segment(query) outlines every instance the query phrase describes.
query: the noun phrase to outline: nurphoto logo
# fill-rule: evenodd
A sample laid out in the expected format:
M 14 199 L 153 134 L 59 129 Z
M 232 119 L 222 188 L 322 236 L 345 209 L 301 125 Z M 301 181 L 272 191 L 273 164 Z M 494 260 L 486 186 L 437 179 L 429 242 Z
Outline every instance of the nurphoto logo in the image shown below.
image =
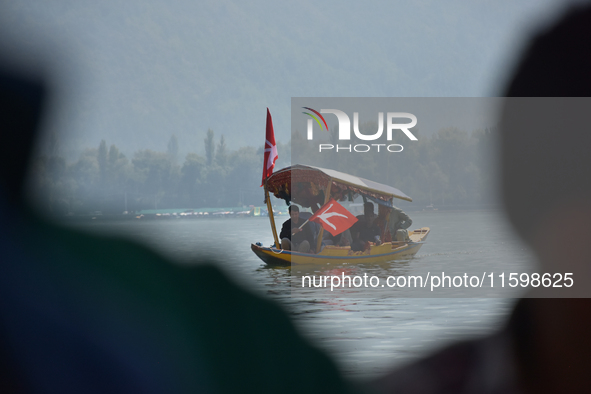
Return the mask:
M 351 122 L 349 117 L 345 112 L 335 109 L 321 109 L 318 111 L 309 107 L 301 107 L 311 112 L 302 112 L 310 117 L 307 121 L 307 140 L 313 140 L 314 130 L 314 120 L 322 130 L 329 131 L 325 117 L 321 114 L 332 114 L 336 116 L 338 121 L 338 141 L 351 141 Z M 386 141 L 391 142 L 395 131 L 402 131 L 406 137 L 413 141 L 417 141 L 417 139 L 409 129 L 413 128 L 417 124 L 417 120 L 416 116 L 410 113 L 402 112 L 388 112 L 386 116 Z M 403 151 L 403 146 L 399 144 L 373 143 L 351 144 L 339 144 L 319 143 L 319 152 L 335 150 L 334 151 L 338 152 L 342 151 L 363 153 L 371 151 L 381 151 L 394 153 Z M 359 126 L 359 112 L 353 112 L 353 129 L 354 137 L 362 141 L 376 141 L 383 137 L 384 131 L 384 112 L 378 112 L 378 130 L 372 134 L 365 134 L 360 131 Z M 401 119 L 406 119 L 411 121 L 404 123 L 399 123 Z

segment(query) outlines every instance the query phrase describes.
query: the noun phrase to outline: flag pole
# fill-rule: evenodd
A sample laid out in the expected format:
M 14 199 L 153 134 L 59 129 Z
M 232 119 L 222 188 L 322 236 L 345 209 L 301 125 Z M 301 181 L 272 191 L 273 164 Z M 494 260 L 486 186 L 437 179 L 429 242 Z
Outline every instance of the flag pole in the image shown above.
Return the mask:
M 281 249 L 281 245 L 279 242 L 276 230 L 273 211 L 269 196 L 269 193 L 267 187 L 267 179 L 265 179 L 265 183 L 264 187 L 265 191 L 265 200 L 268 210 L 269 217 L 273 235 L 275 243 L 276 249 Z
M 310 221 L 309 220 L 308 218 L 298 229 L 300 229 L 306 224 Z
M 277 235 L 272 206 L 267 185 L 268 183 L 268 179 L 272 174 L 275 163 L 278 156 L 275 139 L 271 115 L 268 106 L 267 109 L 266 130 L 265 149 L 264 147 L 263 167 L 262 186 L 264 186 L 265 192 L 265 200 L 271 225 L 276 248 L 278 249 L 282 248 Z
M 321 247 L 324 229 L 322 226 L 321 226 L 317 241 L 316 249 L 316 253 L 320 252 L 320 247 Z M 330 199 L 330 194 L 332 182 L 332 178 L 330 178 L 325 193 L 325 199 L 323 205 L 327 204 L 327 203 Z

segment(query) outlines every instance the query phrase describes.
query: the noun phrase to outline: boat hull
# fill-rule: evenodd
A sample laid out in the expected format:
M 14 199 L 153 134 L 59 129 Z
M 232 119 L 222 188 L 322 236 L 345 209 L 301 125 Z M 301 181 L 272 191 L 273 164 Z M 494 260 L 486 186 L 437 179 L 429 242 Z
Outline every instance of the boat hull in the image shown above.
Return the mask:
M 290 251 L 260 246 L 252 244 L 251 248 L 255 254 L 269 266 L 314 265 L 323 265 L 328 263 L 343 264 L 341 263 L 358 264 L 367 264 L 382 263 L 405 258 L 409 258 L 415 255 L 421 247 L 430 231 L 431 230 L 426 227 L 409 232 L 410 241 L 406 242 L 387 242 L 380 245 L 371 245 L 370 249 L 362 252 L 352 252 L 349 247 L 327 246 L 318 254 L 301 253 L 294 251 Z

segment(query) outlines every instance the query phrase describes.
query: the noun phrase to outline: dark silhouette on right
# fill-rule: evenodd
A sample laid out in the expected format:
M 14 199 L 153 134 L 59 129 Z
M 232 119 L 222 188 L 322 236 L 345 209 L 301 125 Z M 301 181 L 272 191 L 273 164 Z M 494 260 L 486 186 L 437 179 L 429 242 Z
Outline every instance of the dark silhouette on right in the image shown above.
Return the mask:
M 535 253 L 540 263 L 537 273 L 572 273 L 573 285 L 567 288 L 565 280 L 558 282 L 562 287 L 538 287 L 518 301 L 508 323 L 503 330 L 487 338 L 462 342 L 405 368 L 393 372 L 373 383 L 378 392 L 401 393 L 574 393 L 591 391 L 591 259 L 588 246 L 591 235 L 591 35 L 591 6 L 572 8 L 554 25 L 536 37 L 525 52 L 506 88 L 500 122 L 501 138 L 501 174 L 502 196 L 508 218 L 516 231 Z

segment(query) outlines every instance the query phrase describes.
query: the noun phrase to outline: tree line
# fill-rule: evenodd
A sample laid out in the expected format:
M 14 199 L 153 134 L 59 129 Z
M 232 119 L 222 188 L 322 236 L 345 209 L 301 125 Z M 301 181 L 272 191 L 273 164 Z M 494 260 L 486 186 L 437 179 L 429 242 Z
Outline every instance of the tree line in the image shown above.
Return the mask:
M 421 136 L 419 131 L 412 129 L 419 140 L 411 141 L 403 136 L 397 140 L 389 141 L 342 141 L 338 139 L 338 131 L 335 127 L 323 141 L 309 141 L 298 131 L 292 132 L 292 162 L 305 163 L 325 168 L 330 168 L 395 187 L 413 198 L 412 207 L 421 209 L 430 204 L 442 207 L 471 207 L 493 204 L 496 198 L 494 164 L 496 153 L 496 129 L 493 128 L 469 132 L 456 128 L 451 127 L 441 129 L 430 137 Z M 364 134 L 373 134 L 379 125 L 373 122 L 369 122 L 359 127 Z M 321 142 L 336 148 L 320 150 Z M 396 144 L 390 148 L 392 152 L 387 150 L 387 146 Z M 381 147 L 372 145 L 379 142 Z M 400 205 L 409 206 L 402 201 Z
M 176 136 L 172 135 L 164 151 L 138 150 L 129 159 L 114 145 L 102 140 L 97 148 L 86 148 L 76 161 L 68 162 L 57 153 L 38 157 L 31 166 L 35 197 L 41 209 L 56 215 L 75 214 L 86 214 L 90 212 L 119 213 L 150 209 L 219 207 L 263 205 L 263 191 L 260 187 L 264 147 L 244 147 L 234 150 L 228 149 L 223 135 L 217 140 L 212 130 L 207 130 L 202 153 L 188 153 L 183 159 L 179 157 L 179 143 Z M 419 136 L 418 141 L 405 141 L 403 152 L 391 153 L 383 150 L 364 153 L 351 153 L 347 151 L 318 151 L 318 142 L 308 141 L 298 132 L 293 132 L 291 141 L 285 144 L 278 143 L 279 158 L 276 164 L 276 169 L 295 163 L 308 164 L 342 171 L 393 186 L 413 197 L 415 207 L 423 207 L 428 204 L 461 206 L 490 203 L 494 196 L 492 165 L 490 158 L 494 156 L 495 132 L 491 129 L 468 132 L 448 127 L 429 137 Z M 339 143 L 334 129 L 326 142 Z
M 172 135 L 164 151 L 143 150 L 136 151 L 131 158 L 126 157 L 114 144 L 108 146 L 105 140 L 101 141 L 98 147 L 85 149 L 77 160 L 69 163 L 62 157 L 56 154 L 40 156 L 33 163 L 31 172 L 34 188 L 34 198 L 41 209 L 56 215 L 83 214 L 99 211 L 110 214 L 150 209 L 217 207 L 231 207 L 253 205 L 263 205 L 263 191 L 259 186 L 261 181 L 263 148 L 245 147 L 230 151 L 223 135 L 216 141 L 213 130 L 208 130 L 203 147 L 203 154 L 188 153 L 182 161 L 179 157 L 179 143 L 176 136 Z M 279 144 L 280 151 L 284 152 L 280 165 L 289 166 L 288 145 Z

